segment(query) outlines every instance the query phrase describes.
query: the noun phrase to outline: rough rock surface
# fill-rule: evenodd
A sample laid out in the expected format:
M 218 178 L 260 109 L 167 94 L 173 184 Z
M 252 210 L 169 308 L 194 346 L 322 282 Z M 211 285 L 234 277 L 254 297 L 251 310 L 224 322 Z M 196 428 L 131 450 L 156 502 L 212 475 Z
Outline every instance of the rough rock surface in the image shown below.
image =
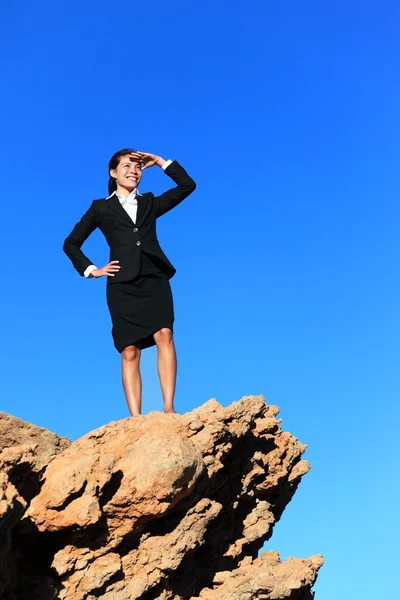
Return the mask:
M 282 563 L 275 552 L 258 553 L 310 465 L 301 458 L 306 447 L 290 434 L 281 430 L 276 407 L 267 405 L 262 397 L 249 396 L 224 408 L 214 400 L 185 415 L 153 413 L 108 424 L 84 436 L 69 446 L 58 438 L 58 450 L 64 445 L 63 453 L 49 452 L 49 466 L 40 465 L 39 454 L 30 464 L 40 472 L 38 489 L 24 497 L 9 476 L 10 466 L 3 467 L 0 482 L 0 531 L 3 520 L 11 524 L 8 545 L 19 549 L 18 576 L 7 577 L 0 596 L 3 600 L 51 600 L 93 600 L 100 597 L 106 600 L 236 600 L 269 599 L 312 600 L 312 588 L 323 560 L 319 555 L 305 560 L 291 558 Z M 18 465 L 33 453 L 15 444 Z M 11 571 L 7 553 L 0 555 L 0 570 Z
M 26 507 L 26 503 L 20 495 L 14 485 L 10 482 L 6 473 L 0 472 L 0 597 L 8 589 L 17 587 L 17 570 L 15 566 L 16 556 L 12 549 L 12 532 L 22 516 Z
M 70 440 L 59 436 L 43 428 L 34 425 L 0 411 L 0 471 L 8 474 L 9 478 L 24 498 L 29 502 L 39 491 L 43 474 L 49 464 L 56 456 L 70 445 Z
M 16 589 L 20 582 L 19 562 L 20 553 L 15 541 L 15 530 L 32 498 L 39 493 L 45 471 L 47 467 L 56 456 L 70 445 L 70 441 L 44 429 L 23 421 L 4 412 L 0 412 L 0 598 L 5 598 L 8 591 Z

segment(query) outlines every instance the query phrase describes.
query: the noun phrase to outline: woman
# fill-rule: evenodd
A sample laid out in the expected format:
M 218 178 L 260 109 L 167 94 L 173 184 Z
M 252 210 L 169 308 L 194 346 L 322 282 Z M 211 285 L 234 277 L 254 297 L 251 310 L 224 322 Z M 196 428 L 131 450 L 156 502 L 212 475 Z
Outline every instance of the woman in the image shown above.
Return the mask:
M 90 207 L 65 240 L 63 248 L 80 275 L 90 278 L 107 277 L 107 301 L 112 321 L 112 333 L 115 347 L 122 355 L 122 378 L 125 395 L 131 415 L 141 415 L 141 396 L 140 355 L 144 348 L 157 345 L 158 359 L 158 369 L 164 404 L 164 412 L 174 413 L 174 399 L 176 380 L 176 355 L 173 338 L 174 309 L 169 279 L 176 273 L 175 269 L 163 252 L 157 240 L 156 220 L 177 205 L 195 190 L 196 184 L 177 161 L 166 161 L 158 155 L 125 149 L 114 154 L 109 163 L 109 197 L 93 201 Z M 149 193 L 140 194 L 138 188 L 144 169 L 158 165 L 178 185 L 159 196 Z M 81 250 L 82 244 L 97 227 L 102 231 L 110 248 L 110 263 L 98 269 Z

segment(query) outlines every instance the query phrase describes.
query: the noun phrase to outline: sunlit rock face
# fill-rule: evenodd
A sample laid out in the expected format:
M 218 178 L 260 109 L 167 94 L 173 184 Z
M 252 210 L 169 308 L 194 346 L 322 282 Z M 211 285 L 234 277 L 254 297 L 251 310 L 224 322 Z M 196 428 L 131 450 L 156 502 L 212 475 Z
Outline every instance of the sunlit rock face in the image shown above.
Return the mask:
M 302 477 L 309 469 L 308 462 L 301 458 L 306 447 L 290 434 L 282 431 L 276 407 L 267 405 L 263 397 L 248 396 L 224 408 L 213 399 L 192 412 L 181 415 L 155 412 L 110 423 L 73 442 L 19 421 L 13 436 L 6 438 L 0 458 L 0 534 L 4 540 L 0 553 L 0 599 L 5 600 L 93 600 L 100 598 L 107 600 L 235 600 L 270 599 L 311 600 L 313 586 L 322 563 L 321 555 L 302 560 L 291 558 L 282 563 L 276 552 L 258 553 L 263 543 L 271 537 L 274 525 L 291 499 Z M 14 418 L 4 414 L 12 429 Z M 23 481 L 27 481 L 32 473 L 32 483 L 24 486 Z

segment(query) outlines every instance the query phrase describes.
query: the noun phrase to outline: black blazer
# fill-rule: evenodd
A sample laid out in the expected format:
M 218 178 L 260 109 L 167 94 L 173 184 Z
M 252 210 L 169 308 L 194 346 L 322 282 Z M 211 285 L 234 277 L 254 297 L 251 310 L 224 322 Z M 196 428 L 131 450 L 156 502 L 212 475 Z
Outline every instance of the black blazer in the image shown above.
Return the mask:
M 158 196 L 150 192 L 137 196 L 138 203 L 136 225 L 131 219 L 115 195 L 107 199 L 94 200 L 90 207 L 73 229 L 64 242 L 63 249 L 72 262 L 76 270 L 83 276 L 87 267 L 93 263 L 81 250 L 82 244 L 97 227 L 102 231 L 110 248 L 110 261 L 119 259 L 120 270 L 112 277 L 107 277 L 107 284 L 133 279 L 139 274 L 141 263 L 141 252 L 143 251 L 154 256 L 170 279 L 177 272 L 162 250 L 157 239 L 156 228 L 156 219 L 175 207 L 195 190 L 196 185 L 194 181 L 177 161 L 173 161 L 165 170 L 166 174 L 178 185 Z

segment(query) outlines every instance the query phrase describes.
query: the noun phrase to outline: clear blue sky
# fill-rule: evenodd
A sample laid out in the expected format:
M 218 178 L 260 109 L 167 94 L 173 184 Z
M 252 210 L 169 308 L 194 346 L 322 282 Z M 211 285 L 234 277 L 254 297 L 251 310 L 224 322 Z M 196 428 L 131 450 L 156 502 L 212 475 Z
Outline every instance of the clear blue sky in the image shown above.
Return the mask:
M 283 426 L 309 445 L 306 455 L 313 466 L 266 546 L 299 558 L 322 552 L 326 560 L 316 587 L 316 600 L 371 600 L 392 597 L 398 565 L 399 311 L 399 151 L 400 145 L 399 4 L 393 1 L 343 0 L 193 2 L 156 0 L 145 4 L 99 1 L 30 2 L 4 3 L 0 9 L 2 72 L 0 161 L 2 173 L 1 409 L 74 439 L 107 422 L 128 416 L 120 380 L 120 357 L 112 345 L 110 320 L 105 301 L 105 280 L 81 279 L 62 251 L 63 240 L 94 198 L 106 196 L 108 159 L 125 145 L 179 160 L 199 184 L 194 195 L 159 221 L 159 239 L 178 272 L 172 282 L 176 310 L 175 336 L 179 357 L 179 376 L 176 405 L 179 412 L 189 411 L 214 396 L 224 405 L 249 394 L 263 394 L 270 403 L 280 405 Z M 162 408 L 154 348 L 143 353 L 144 412 Z M 85 253 L 100 266 L 108 261 L 108 249 L 99 230 L 85 243 Z M 152 169 L 144 174 L 140 191 L 168 189 L 170 181 L 161 170 Z

